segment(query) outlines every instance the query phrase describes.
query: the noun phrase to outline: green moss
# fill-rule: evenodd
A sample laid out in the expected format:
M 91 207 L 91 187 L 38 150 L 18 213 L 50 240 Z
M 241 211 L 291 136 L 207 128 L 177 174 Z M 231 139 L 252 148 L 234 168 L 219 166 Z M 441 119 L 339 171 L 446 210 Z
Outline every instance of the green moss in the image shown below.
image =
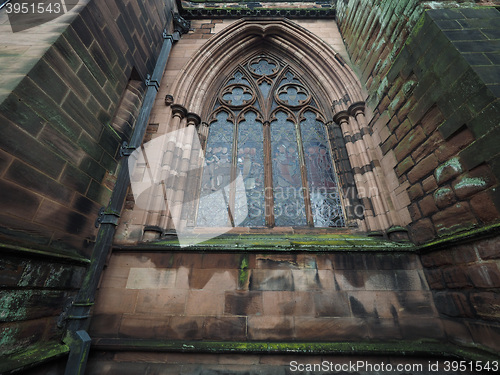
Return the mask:
M 25 304 L 25 302 L 30 300 L 34 294 L 33 290 L 25 290 L 15 291 L 6 291 L 3 297 L 0 301 L 0 319 L 3 321 L 22 320 L 27 318 L 29 312 Z
M 45 342 L 36 344 L 24 349 L 22 352 L 12 355 L 0 357 L 0 373 L 15 370 L 22 370 L 44 362 L 50 360 L 57 358 L 68 353 L 69 351 L 69 347 L 58 342 Z
M 96 347 L 110 345 L 116 348 L 121 345 L 128 350 L 155 351 L 170 351 L 204 353 L 289 353 L 318 355 L 323 354 L 369 355 L 434 356 L 446 357 L 451 356 L 458 356 L 464 358 L 480 360 L 494 360 L 498 357 L 488 352 L 475 349 L 463 348 L 434 340 L 404 341 L 374 342 L 231 342 L 209 341 L 194 341 L 190 342 L 151 340 L 125 339 L 98 339 Z
M 243 255 L 241 259 L 241 261 L 239 269 L 238 286 L 239 288 L 243 288 L 246 284 L 248 279 L 249 274 L 248 267 L 249 266 L 248 259 L 248 255 Z
M 116 130 L 112 127 L 110 123 L 106 123 L 105 125 L 106 127 L 116 139 L 120 141 L 121 139 L 121 137 Z
M 402 90 L 405 96 L 408 97 L 411 93 L 412 92 L 414 87 L 416 86 L 416 82 L 412 80 L 409 81 L 403 84 Z
M 412 251 L 414 247 L 410 244 L 405 244 L 393 242 L 382 238 L 375 238 L 361 235 L 337 234 L 320 234 L 316 235 L 298 234 L 280 235 L 270 234 L 248 235 L 234 235 L 228 234 L 217 237 L 196 245 L 189 247 L 189 250 L 208 251 L 212 250 L 221 251 L 258 251 L 260 252 L 269 250 L 276 251 L 309 251 L 313 252 L 334 251 L 342 251 L 346 250 L 355 251 Z M 167 250 L 181 249 L 176 239 L 170 239 L 147 243 L 136 246 L 138 248 L 150 250 L 159 249 Z
M 435 173 L 436 180 L 439 182 L 441 179 L 442 174 L 445 168 L 452 168 L 454 171 L 459 173 L 463 171 L 462 166 L 458 157 L 453 157 L 455 158 L 450 159 L 441 165 L 436 168 Z
M 439 249 L 443 247 L 448 247 L 454 243 L 463 243 L 468 240 L 472 240 L 480 237 L 484 237 L 492 233 L 500 233 L 500 223 L 496 223 L 491 225 L 466 231 L 465 231 L 436 240 L 420 246 L 419 245 L 418 250 L 424 252 L 431 251 Z
M 381 98 L 383 94 L 386 90 L 389 85 L 389 82 L 387 77 L 384 77 L 381 83 L 380 84 L 379 88 L 377 90 L 377 97 Z
M 5 355 L 12 354 L 10 353 L 15 352 L 18 350 L 17 343 L 18 335 L 20 330 L 19 326 L 14 326 L 10 327 L 3 327 L 0 331 L 0 348 L 2 348 L 2 353 Z
M 483 187 L 487 184 L 483 179 L 479 178 L 463 178 L 460 182 L 455 185 L 455 189 L 458 189 L 472 187 Z
M 87 264 L 91 262 L 89 259 L 75 253 L 71 253 L 63 250 L 59 250 L 59 249 L 40 246 L 39 248 L 31 248 L 20 246 L 15 245 L 7 243 L 0 243 L 0 249 L 5 252 L 11 252 L 15 253 L 28 254 L 31 256 L 39 256 L 51 258 L 55 259 Z
M 396 232 L 408 232 L 408 229 L 401 226 L 393 226 L 386 231 L 387 233 L 388 234 Z
M 440 199 L 445 196 L 452 192 L 452 189 L 450 188 L 444 187 L 439 189 L 434 193 L 434 197 L 437 199 Z
M 405 45 L 409 45 L 415 38 L 422 29 L 424 25 L 425 21 L 425 13 L 423 13 L 419 18 L 414 27 L 410 35 L 405 42 Z

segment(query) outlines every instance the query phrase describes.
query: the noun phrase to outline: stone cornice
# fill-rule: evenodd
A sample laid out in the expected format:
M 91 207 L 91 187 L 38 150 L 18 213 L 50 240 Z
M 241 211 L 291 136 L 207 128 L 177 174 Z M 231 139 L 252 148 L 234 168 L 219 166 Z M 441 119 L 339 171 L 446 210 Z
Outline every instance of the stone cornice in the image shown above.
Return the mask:
M 335 6 L 333 6 L 327 1 L 270 1 L 257 1 L 253 2 L 227 1 L 222 0 L 217 2 L 182 1 L 180 11 L 181 15 L 187 19 L 212 18 L 232 18 L 255 17 L 282 17 L 298 19 L 301 18 L 335 18 Z

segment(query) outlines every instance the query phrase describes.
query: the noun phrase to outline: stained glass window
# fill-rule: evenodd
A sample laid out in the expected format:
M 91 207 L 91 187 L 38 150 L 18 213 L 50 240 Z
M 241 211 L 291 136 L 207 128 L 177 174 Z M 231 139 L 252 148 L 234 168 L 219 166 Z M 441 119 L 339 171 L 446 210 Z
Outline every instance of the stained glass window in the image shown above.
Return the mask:
M 302 181 L 295 124 L 288 119 L 288 115 L 282 111 L 276 112 L 276 120 L 271 123 L 271 139 L 273 178 L 274 206 L 274 211 L 275 221 L 277 226 L 297 226 L 306 225 L 305 208 L 302 187 Z
M 218 203 L 200 199 L 197 220 L 197 226 L 220 226 L 235 225 L 251 227 L 282 226 L 343 227 L 345 223 L 343 210 L 325 122 L 311 89 L 287 63 L 269 55 L 259 55 L 238 66 L 228 78 L 214 101 L 207 143 L 205 152 L 206 166 L 202 174 L 201 198 L 221 189 L 224 200 Z M 246 198 L 246 203 L 237 198 L 240 194 L 231 190 L 236 188 L 229 182 L 238 175 L 242 177 Z M 235 223 L 230 216 L 239 210 L 247 212 L 245 220 Z M 246 204 L 244 211 L 241 204 Z
M 338 185 L 335 171 L 334 171 L 328 143 L 325 125 L 317 119 L 317 115 L 312 111 L 306 111 L 300 126 L 307 172 L 307 177 L 314 223 L 315 227 L 337 227 L 344 226 L 344 218 L 342 213 Z
M 203 169 L 200 202 L 198 211 L 197 222 L 198 226 L 211 227 L 224 227 L 230 225 L 229 214 L 229 185 L 231 173 L 231 167 L 233 136 L 233 131 L 234 127 L 233 122 L 229 121 L 229 113 L 221 110 L 216 116 L 216 121 L 211 124 L 211 132 L 206 149 L 205 156 L 206 167 Z M 221 195 L 212 194 L 217 191 L 222 191 Z M 209 196 L 209 200 L 204 198 Z M 214 199 L 216 197 L 220 199 Z
M 257 120 L 257 112 L 250 111 L 244 114 L 244 119 L 238 124 L 238 149 L 237 166 L 242 175 L 246 191 L 248 213 L 247 217 L 241 226 L 265 226 L 264 175 L 264 162 L 263 139 L 263 126 L 261 122 Z

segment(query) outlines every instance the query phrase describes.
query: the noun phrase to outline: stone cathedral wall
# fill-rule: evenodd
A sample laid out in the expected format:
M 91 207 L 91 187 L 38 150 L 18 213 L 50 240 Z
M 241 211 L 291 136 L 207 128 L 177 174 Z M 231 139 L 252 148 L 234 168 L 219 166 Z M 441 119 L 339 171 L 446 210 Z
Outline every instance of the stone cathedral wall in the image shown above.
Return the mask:
M 412 223 L 410 227 L 415 242 L 422 243 L 457 231 L 490 224 L 498 221 L 498 195 L 496 191 L 500 175 L 497 169 L 499 150 L 495 142 L 498 130 L 499 98 L 498 79 L 493 72 L 498 70 L 498 34 L 495 30 L 500 19 L 500 13 L 495 8 L 460 8 L 426 9 L 416 1 L 396 2 L 387 2 L 378 16 L 378 8 L 367 6 L 361 13 L 355 10 L 365 2 L 351 1 L 345 14 L 339 6 L 339 24 L 354 66 L 358 67 L 369 92 L 368 102 L 374 112 L 370 125 L 374 136 L 381 148 L 384 158 L 397 173 L 399 185 L 406 187 L 410 199 L 409 206 Z
M 0 267 L 0 372 L 67 353 L 68 349 L 61 341 L 64 331 L 58 323 L 58 319 L 69 299 L 77 293 L 89 262 L 97 232 L 94 224 L 100 207 L 107 204 L 113 187 L 120 144 L 129 137 L 141 104 L 146 74 L 152 72 L 162 41 L 163 28 L 171 21 L 170 9 L 165 7 L 165 2 L 156 0 L 140 1 L 130 0 L 94 1 L 83 1 L 69 13 L 41 26 L 14 33 L 10 29 L 5 8 L 0 11 L 2 38 L 0 42 L 0 71 L 2 82 L 0 92 L 0 239 L 2 252 Z
M 343 341 L 356 348 L 325 346 L 325 350 L 358 353 L 392 351 L 454 353 L 449 343 L 495 355 L 500 348 L 500 249 L 498 233 L 500 164 L 499 133 L 500 12 L 494 7 L 476 7 L 460 2 L 338 0 L 336 20 L 294 20 L 333 47 L 356 72 L 366 90 L 369 128 L 376 147 L 372 151 L 387 179 L 386 198 L 408 225 L 415 247 L 403 245 L 406 250 L 344 251 L 279 253 L 270 251 L 185 251 L 126 249 L 126 245 L 140 240 L 144 227 L 134 219 L 132 196 L 126 201 L 111 254 L 101 281 L 91 331 L 97 353 L 89 365 L 89 373 L 164 373 L 170 370 L 154 363 L 171 361 L 174 367 L 190 360 L 195 374 L 200 364 L 222 365 L 240 363 L 269 366 L 270 374 L 290 359 L 259 354 L 271 350 L 261 342 L 286 342 L 314 342 L 314 346 L 297 348 L 297 352 L 321 351 L 321 344 Z M 2 85 L 0 92 L 0 208 L 0 233 L 4 255 L 0 261 L 0 372 L 63 356 L 58 370 L 63 369 L 68 347 L 60 342 L 63 332 L 56 323 L 69 297 L 74 296 L 80 287 L 97 232 L 93 224 L 100 206 L 106 205 L 114 185 L 120 144 L 129 137 L 141 104 L 146 74 L 152 72 L 162 40 L 163 27 L 171 24 L 172 1 L 94 0 L 54 23 L 46 25 L 39 35 L 31 31 L 14 35 L 0 54 Z M 165 95 L 192 55 L 210 38 L 234 22 L 228 19 L 193 20 L 192 29 L 173 47 L 144 141 L 151 140 L 166 123 Z M 254 354 L 240 357 L 204 356 L 199 352 L 245 350 L 255 343 Z M 196 354 L 157 353 L 161 351 L 192 351 Z M 139 340 L 152 340 L 147 348 L 140 348 Z M 155 348 L 160 340 L 172 346 Z M 0 27 L 7 27 L 3 13 Z M 234 349 L 229 343 L 245 343 Z M 279 235 L 279 228 L 269 234 Z
M 497 351 L 500 334 L 498 293 L 500 273 L 500 242 L 498 238 L 499 202 L 498 185 L 500 178 L 498 164 L 500 150 L 498 146 L 500 105 L 499 97 L 500 41 L 500 14 L 495 7 L 472 7 L 464 2 L 441 2 L 441 4 L 415 1 L 373 2 L 355 0 L 337 2 L 339 26 L 352 61 L 369 92 L 368 103 L 374 111 L 370 125 L 374 138 L 380 146 L 386 166 L 396 171 L 399 185 L 405 187 L 409 196 L 408 206 L 412 222 L 409 227 L 412 238 L 417 244 L 424 244 L 422 262 L 441 317 L 454 341 L 467 344 L 476 343 Z
M 194 341 L 265 342 L 373 342 L 403 340 L 444 339 L 444 331 L 439 319 L 420 263 L 416 254 L 398 252 L 385 254 L 342 252 L 328 254 L 286 253 L 246 253 L 188 252 L 130 253 L 117 250 L 111 259 L 100 287 L 91 334 L 97 341 L 98 346 L 106 343 L 105 338 L 138 339 L 151 339 L 182 344 Z

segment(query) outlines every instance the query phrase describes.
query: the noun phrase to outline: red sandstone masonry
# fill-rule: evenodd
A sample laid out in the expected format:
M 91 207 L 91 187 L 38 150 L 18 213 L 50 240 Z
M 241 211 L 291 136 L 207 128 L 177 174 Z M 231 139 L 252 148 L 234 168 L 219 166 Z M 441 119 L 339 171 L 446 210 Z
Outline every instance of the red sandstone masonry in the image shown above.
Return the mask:
M 497 297 L 500 286 L 499 267 L 500 252 L 498 251 L 500 244 L 499 237 L 497 236 L 453 246 L 445 250 L 436 251 L 423 255 L 421 259 L 429 285 L 436 298 L 436 306 L 440 314 L 445 318 L 452 316 L 457 320 L 453 323 L 445 324 L 445 329 L 450 337 L 457 341 L 476 343 L 499 349 L 498 341 L 494 341 L 492 337 L 497 337 L 500 330 L 500 304 Z M 471 331 L 471 336 L 457 336 L 456 333 L 460 330 Z
M 96 317 L 92 327 L 92 337 L 128 337 L 173 340 L 222 340 L 237 341 L 260 340 L 336 341 L 374 338 L 384 339 L 405 329 L 409 338 L 424 337 L 410 324 L 411 320 L 424 318 L 434 327 L 440 326 L 430 322 L 437 317 L 420 264 L 414 254 L 371 254 L 349 253 L 319 254 L 298 254 L 144 253 L 131 254 L 115 252 L 105 273 L 94 312 Z M 247 260 L 249 284 L 239 285 L 241 259 L 244 255 Z M 403 329 L 394 318 L 394 313 L 409 326 Z M 382 325 L 385 329 L 378 329 L 376 324 Z
M 380 147 L 385 156 L 393 151 L 398 163 L 394 169 L 401 184 L 407 180 L 413 185 L 421 183 L 424 193 L 423 197 L 418 188 L 410 187 L 411 201 L 425 206 L 423 212 L 417 211 L 415 206 L 409 206 L 410 215 L 414 221 L 413 226 L 422 216 L 431 219 L 432 225 L 437 226 L 436 234 L 450 233 L 455 230 L 463 230 L 475 225 L 490 223 L 500 216 L 497 208 L 486 203 L 494 202 L 490 196 L 482 192 L 498 184 L 492 174 L 490 166 L 486 165 L 472 177 L 467 174 L 464 168 L 451 173 L 445 169 L 437 182 L 432 180 L 432 175 L 437 168 L 456 156 L 474 140 L 472 132 L 466 128 L 459 129 L 446 140 L 438 129 L 449 117 L 449 109 L 442 100 L 435 99 L 438 81 L 445 80 L 451 81 L 458 78 L 448 78 L 444 76 L 435 81 L 433 90 L 428 90 L 428 84 L 433 76 L 428 67 L 433 64 L 427 55 L 437 51 L 426 41 L 424 47 L 410 46 L 404 47 L 396 68 L 390 70 L 385 79 L 390 77 L 387 85 L 375 93 L 374 88 L 379 88 L 373 83 L 380 83 L 384 80 L 384 75 L 376 76 L 385 70 L 370 69 L 374 56 L 382 57 L 383 45 L 367 50 L 359 48 L 364 45 L 374 45 L 376 38 L 381 38 L 387 30 L 379 30 L 380 15 L 373 16 L 371 24 L 363 25 L 363 19 L 380 8 L 369 5 L 359 14 L 344 15 L 340 7 L 339 22 L 354 63 L 361 67 L 363 78 L 367 81 L 369 90 L 373 87 L 370 100 L 374 106 L 373 129 L 379 133 L 381 142 Z M 463 218 L 446 214 L 434 216 L 436 211 L 431 205 L 432 194 L 440 192 L 441 196 L 434 195 L 435 204 L 447 212 L 454 212 L 452 206 L 465 207 L 468 211 Z M 431 239 L 430 230 L 414 239 L 418 242 Z M 475 178 L 484 179 L 484 183 L 466 184 Z M 428 35 L 439 41 L 441 36 L 434 31 Z M 442 185 L 447 179 L 452 179 L 451 187 Z M 441 189 L 445 187 L 452 189 L 444 195 Z M 385 47 L 393 48 L 392 41 L 385 43 Z M 419 33 L 427 35 L 426 27 Z M 355 27 L 349 23 L 356 19 Z M 380 126 L 380 121 L 383 117 L 385 123 Z M 385 5 L 388 10 L 393 5 Z M 407 60 L 401 58 L 402 54 L 406 56 Z M 418 232 L 416 227 L 411 233 Z M 380 33 L 371 33 L 378 29 Z

